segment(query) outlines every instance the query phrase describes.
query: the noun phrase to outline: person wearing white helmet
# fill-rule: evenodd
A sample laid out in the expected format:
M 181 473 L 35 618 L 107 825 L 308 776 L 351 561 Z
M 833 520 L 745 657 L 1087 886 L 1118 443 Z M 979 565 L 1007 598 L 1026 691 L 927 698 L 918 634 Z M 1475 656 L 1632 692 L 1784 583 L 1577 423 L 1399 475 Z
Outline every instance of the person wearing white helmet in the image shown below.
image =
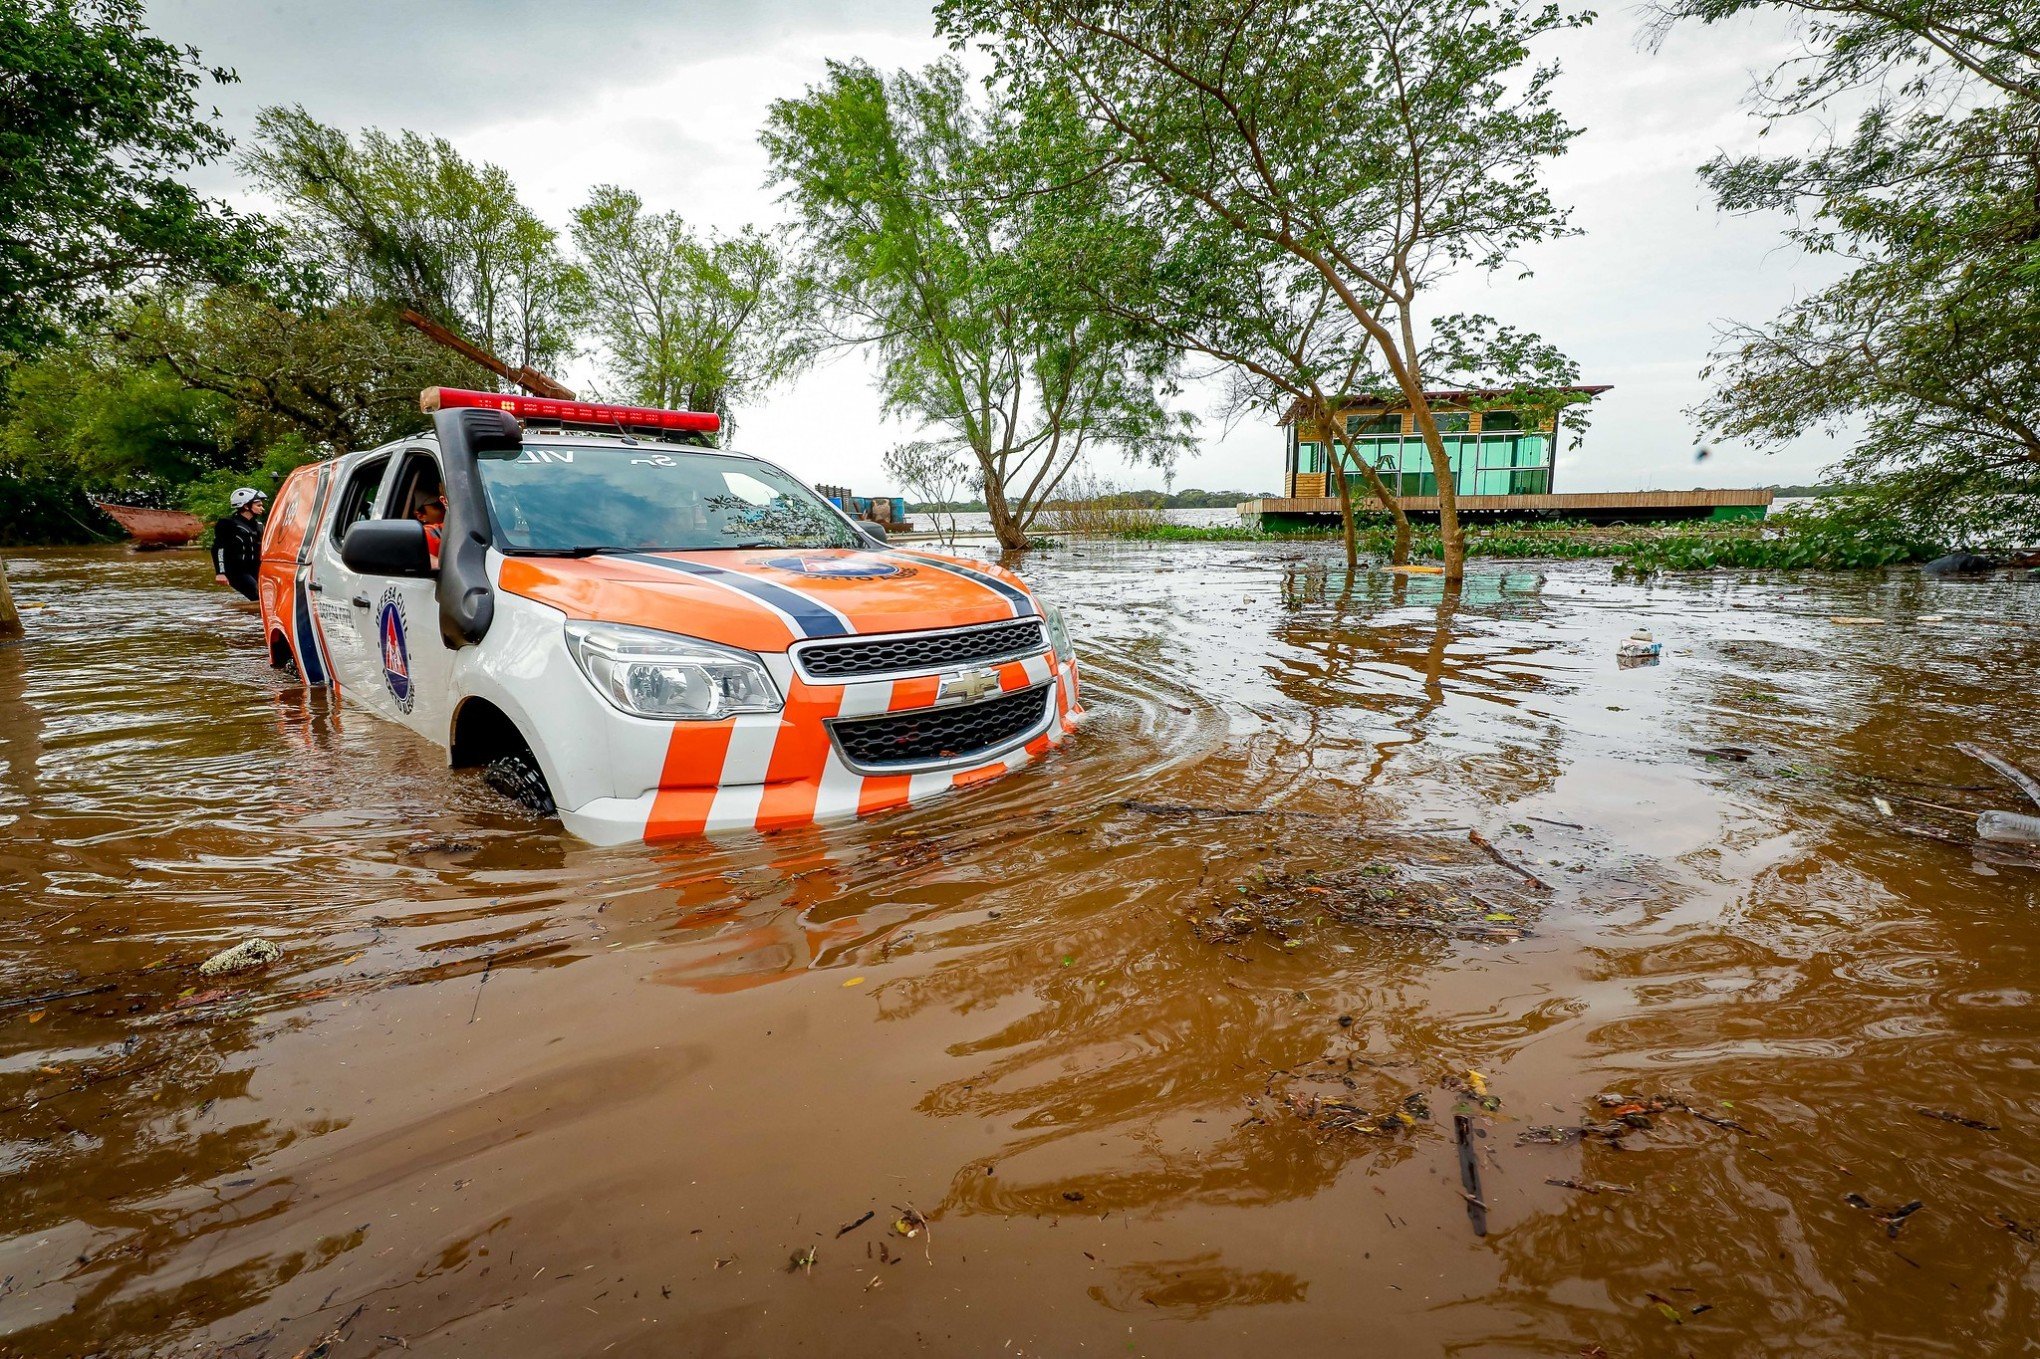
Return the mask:
M 266 509 L 266 495 L 255 488 L 243 487 L 234 491 L 230 498 L 232 512 L 214 524 L 212 549 L 217 583 L 230 586 L 250 600 L 257 599 L 257 579 L 262 531 L 261 516 Z

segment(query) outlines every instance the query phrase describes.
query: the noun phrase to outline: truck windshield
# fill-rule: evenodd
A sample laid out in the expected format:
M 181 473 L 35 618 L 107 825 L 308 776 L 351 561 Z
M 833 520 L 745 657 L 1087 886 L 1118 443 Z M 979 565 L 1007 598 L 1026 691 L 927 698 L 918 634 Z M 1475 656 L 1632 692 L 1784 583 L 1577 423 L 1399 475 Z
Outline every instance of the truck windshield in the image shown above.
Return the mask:
M 777 469 L 749 458 L 656 444 L 638 446 L 526 444 L 520 451 L 478 457 L 478 468 L 495 525 L 497 546 L 511 552 L 676 551 L 769 547 L 857 547 L 865 545 L 830 505 Z

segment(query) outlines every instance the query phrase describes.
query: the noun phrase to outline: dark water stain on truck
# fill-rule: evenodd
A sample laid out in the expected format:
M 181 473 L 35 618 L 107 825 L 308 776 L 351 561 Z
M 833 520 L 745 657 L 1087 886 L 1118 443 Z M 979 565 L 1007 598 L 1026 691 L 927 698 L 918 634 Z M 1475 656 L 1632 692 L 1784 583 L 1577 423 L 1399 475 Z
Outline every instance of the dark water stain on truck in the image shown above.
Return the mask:
M 2014 1353 L 2040 1331 L 2040 1096 L 2034 1007 L 2040 867 L 1964 837 L 1964 816 L 2019 797 L 1955 742 L 2040 764 L 2040 592 L 2018 581 L 1925 580 L 1916 572 L 1611 582 L 1605 564 L 1483 566 L 1464 589 L 1340 567 L 1323 548 L 1068 548 L 1026 568 L 1078 629 L 1091 720 L 1042 765 L 927 807 L 847 826 L 613 850 L 573 843 L 416 739 L 270 669 L 253 621 L 192 554 L 10 553 L 31 642 L 0 652 L 0 1354 L 459 1354 L 1332 1353 Z M 205 958 L 251 936 L 286 950 L 262 970 L 202 979 Z M 1660 665 L 1622 669 L 1615 648 L 1640 623 L 1667 646 Z M 1478 1174 L 1462 1178 L 1457 1118 Z

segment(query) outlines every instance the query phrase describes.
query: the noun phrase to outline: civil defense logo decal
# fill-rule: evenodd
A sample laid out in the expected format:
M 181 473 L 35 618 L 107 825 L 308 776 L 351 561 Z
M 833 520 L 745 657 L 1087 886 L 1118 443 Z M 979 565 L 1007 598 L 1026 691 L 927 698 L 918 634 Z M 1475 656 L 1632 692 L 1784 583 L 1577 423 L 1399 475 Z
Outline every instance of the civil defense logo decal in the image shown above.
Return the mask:
M 906 576 L 917 574 L 910 568 L 905 568 L 876 556 L 866 555 L 839 557 L 824 553 L 799 553 L 753 559 L 753 564 L 814 579 L 870 580 Z
M 403 600 L 396 586 L 385 590 L 379 602 L 377 623 L 382 669 L 387 686 L 401 713 L 410 714 L 415 698 L 415 689 L 409 671 L 407 623 Z

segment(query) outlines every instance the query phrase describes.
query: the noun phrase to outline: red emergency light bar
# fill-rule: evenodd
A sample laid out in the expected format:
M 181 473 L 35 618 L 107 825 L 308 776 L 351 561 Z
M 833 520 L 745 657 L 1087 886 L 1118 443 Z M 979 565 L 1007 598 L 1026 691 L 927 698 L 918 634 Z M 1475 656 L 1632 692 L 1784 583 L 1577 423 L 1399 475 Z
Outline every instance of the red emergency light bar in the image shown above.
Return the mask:
M 720 417 L 714 413 L 658 409 L 437 387 L 421 390 L 420 407 L 426 413 L 459 408 L 485 408 L 505 410 L 520 420 L 609 428 L 677 430 L 712 433 L 720 430 Z

